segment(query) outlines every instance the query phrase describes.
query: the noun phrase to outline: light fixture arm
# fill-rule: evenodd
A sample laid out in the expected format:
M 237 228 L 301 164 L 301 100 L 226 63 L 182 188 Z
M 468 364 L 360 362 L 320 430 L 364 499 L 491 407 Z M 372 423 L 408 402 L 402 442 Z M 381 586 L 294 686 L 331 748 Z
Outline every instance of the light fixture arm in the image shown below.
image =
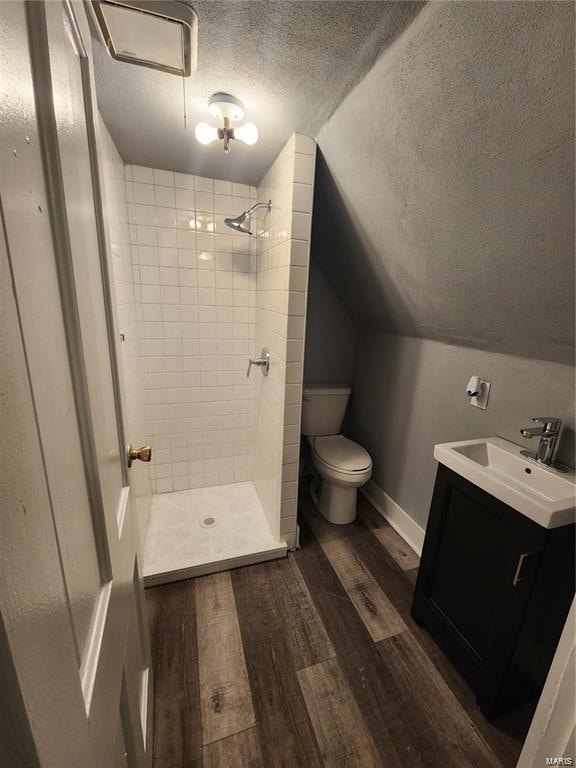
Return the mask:
M 218 138 L 223 141 L 224 150 L 227 155 L 230 151 L 230 141 L 235 140 L 236 138 L 235 132 L 234 128 L 230 126 L 230 119 L 227 117 L 223 117 L 223 126 L 217 129 L 218 134 Z
M 229 144 L 230 140 L 234 139 L 234 130 L 230 126 L 230 121 L 228 117 L 224 117 L 223 122 L 224 124 L 222 128 L 218 128 L 218 135 L 219 139 L 223 140 L 224 144 L 224 150 L 227 155 L 230 151 Z

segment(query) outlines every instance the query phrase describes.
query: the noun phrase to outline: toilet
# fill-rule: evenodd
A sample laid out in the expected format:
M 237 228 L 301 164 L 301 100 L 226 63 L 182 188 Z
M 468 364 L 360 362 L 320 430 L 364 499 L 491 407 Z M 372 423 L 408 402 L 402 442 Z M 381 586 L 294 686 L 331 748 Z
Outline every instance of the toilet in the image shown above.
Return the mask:
M 315 478 L 311 485 L 311 495 L 321 514 L 330 522 L 336 524 L 348 524 L 356 518 L 356 506 L 357 488 L 362 486 L 370 479 L 372 472 L 372 460 L 367 451 L 360 445 L 339 434 L 352 389 L 347 385 L 325 384 L 304 384 L 303 393 L 302 424 L 302 434 L 308 437 L 311 447 Z

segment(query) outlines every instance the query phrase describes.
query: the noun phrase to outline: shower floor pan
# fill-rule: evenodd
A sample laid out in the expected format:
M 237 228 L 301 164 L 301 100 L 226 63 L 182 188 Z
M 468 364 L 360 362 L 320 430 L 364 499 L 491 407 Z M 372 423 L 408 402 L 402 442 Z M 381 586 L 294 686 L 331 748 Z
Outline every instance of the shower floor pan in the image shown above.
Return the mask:
M 144 555 L 144 580 L 146 587 L 207 574 L 282 557 L 288 552 L 286 542 L 274 540 L 252 481 L 162 494 L 153 497 Z

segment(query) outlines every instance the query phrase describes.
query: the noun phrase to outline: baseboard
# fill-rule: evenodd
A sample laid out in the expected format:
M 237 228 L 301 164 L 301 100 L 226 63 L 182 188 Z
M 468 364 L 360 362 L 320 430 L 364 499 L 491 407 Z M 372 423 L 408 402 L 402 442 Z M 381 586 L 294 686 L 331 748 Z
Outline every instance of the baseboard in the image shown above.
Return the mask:
M 417 554 L 421 556 L 424 540 L 425 530 L 411 517 L 384 491 L 371 479 L 366 485 L 359 489 L 377 510 Z

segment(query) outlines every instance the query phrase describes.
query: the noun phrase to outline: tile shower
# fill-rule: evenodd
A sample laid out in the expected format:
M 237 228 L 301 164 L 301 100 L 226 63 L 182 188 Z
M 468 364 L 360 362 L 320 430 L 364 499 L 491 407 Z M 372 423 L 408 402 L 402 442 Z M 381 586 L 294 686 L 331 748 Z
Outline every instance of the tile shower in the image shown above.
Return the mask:
M 126 166 L 126 193 L 132 257 L 134 265 L 136 302 L 141 305 L 141 361 L 139 394 L 144 430 L 154 444 L 154 456 L 151 468 L 152 488 L 157 494 L 250 479 L 254 386 L 245 376 L 247 357 L 254 352 L 256 277 L 254 267 L 255 240 L 245 235 L 235 235 L 222 221 L 255 201 L 256 188 L 137 166 Z
M 292 136 L 258 187 L 134 165 L 125 165 L 123 190 L 118 183 L 121 162 L 110 137 L 102 125 L 108 219 L 124 381 L 130 433 L 153 446 L 153 463 L 136 471 L 146 472 L 150 490 L 138 493 L 145 575 L 150 583 L 163 580 L 167 572 L 198 573 L 234 557 L 280 555 L 297 542 L 296 507 L 305 312 L 316 143 L 300 135 Z M 224 217 L 237 215 L 258 200 L 273 200 L 272 212 L 258 212 L 256 236 L 235 233 L 224 225 Z M 266 379 L 255 367 L 247 379 L 247 360 L 266 346 L 271 352 L 271 370 Z

